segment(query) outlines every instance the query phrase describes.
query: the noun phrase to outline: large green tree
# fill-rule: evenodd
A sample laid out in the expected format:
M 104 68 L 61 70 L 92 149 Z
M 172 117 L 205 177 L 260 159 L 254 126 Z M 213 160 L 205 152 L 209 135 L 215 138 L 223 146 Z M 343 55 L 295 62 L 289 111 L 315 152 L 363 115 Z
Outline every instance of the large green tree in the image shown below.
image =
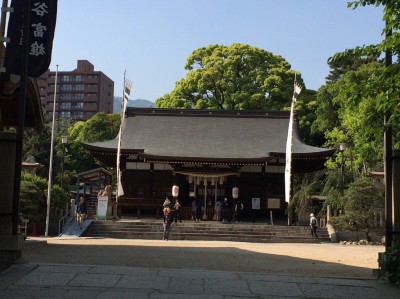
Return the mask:
M 351 159 L 348 164 L 361 172 L 365 173 L 377 167 L 382 167 L 383 131 L 383 112 L 379 108 L 383 95 L 380 93 L 369 93 L 367 96 L 364 92 L 365 89 L 372 89 L 381 84 L 381 76 L 385 71 L 384 64 L 377 62 L 366 64 L 362 64 L 358 69 L 348 71 L 339 79 L 332 83 L 327 84 L 320 88 L 317 94 L 317 99 L 319 103 L 316 111 L 317 117 L 312 126 L 313 132 L 320 132 L 325 134 L 326 141 L 325 146 L 337 148 L 339 143 L 344 142 L 350 146 L 347 155 L 352 154 Z
M 48 183 L 47 179 L 28 173 L 23 172 L 21 176 L 20 203 L 20 207 L 19 212 L 22 217 L 29 219 L 31 223 L 35 222 L 44 224 L 47 210 L 47 193 Z M 57 209 L 64 209 L 69 197 L 67 195 L 60 187 L 60 186 L 56 184 L 51 187 L 51 211 L 55 211 Z
M 164 108 L 187 108 L 210 109 L 248 109 L 281 110 L 289 108 L 293 90 L 293 82 L 295 74 L 288 62 L 280 56 L 264 50 L 244 44 L 235 43 L 230 46 L 218 45 L 212 45 L 195 50 L 188 58 L 184 68 L 188 71 L 186 77 L 177 82 L 173 91 L 156 100 L 157 107 Z M 298 76 L 297 81 L 303 85 L 301 77 Z
M 118 133 L 120 122 L 120 115 L 114 114 L 98 113 L 85 122 L 81 121 L 73 123 L 68 127 L 62 126 L 63 120 L 57 121 L 55 125 L 53 165 L 53 169 L 54 183 L 60 184 L 61 180 L 61 167 L 63 151 L 63 147 L 61 141 L 61 135 L 68 135 L 68 142 L 65 147 L 66 149 L 64 162 L 63 183 L 64 187 L 68 186 L 73 179 L 76 173 L 82 172 L 99 166 L 99 164 L 88 154 L 82 149 L 81 142 L 94 142 L 107 140 L 115 138 Z M 24 159 L 29 155 L 34 156 L 37 162 L 45 166 L 39 171 L 38 175 L 47 178 L 49 171 L 49 162 L 51 137 L 52 121 L 47 118 L 44 130 L 40 133 L 30 129 L 25 130 L 24 141 Z
M 99 166 L 99 163 L 82 149 L 81 143 L 86 143 L 102 141 L 113 139 L 118 135 L 120 120 L 120 114 L 107 114 L 100 112 L 85 122 L 81 121 L 76 122 L 73 126 L 68 129 L 69 140 L 68 145 L 68 150 L 69 150 L 66 162 L 67 169 L 74 169 L 74 174 L 88 170 Z
M 359 47 L 348 49 L 341 53 L 336 53 L 329 61 L 334 64 L 342 64 L 349 59 L 358 60 L 366 59 L 369 57 L 378 57 L 384 54 L 388 57 L 399 57 L 400 49 L 400 2 L 397 0 L 356 0 L 348 3 L 348 6 L 355 9 L 361 6 L 372 5 L 382 8 L 384 12 L 383 17 L 384 22 L 382 34 L 385 38 L 378 44 Z M 379 84 L 365 84 L 362 89 L 359 89 L 357 96 L 366 98 L 373 97 L 377 99 L 376 107 L 380 112 L 385 113 L 391 117 L 388 120 L 388 124 L 393 126 L 394 134 L 394 148 L 400 148 L 400 139 L 398 125 L 400 119 L 399 98 L 400 77 L 399 72 L 399 63 L 397 62 L 387 67 L 378 80 Z

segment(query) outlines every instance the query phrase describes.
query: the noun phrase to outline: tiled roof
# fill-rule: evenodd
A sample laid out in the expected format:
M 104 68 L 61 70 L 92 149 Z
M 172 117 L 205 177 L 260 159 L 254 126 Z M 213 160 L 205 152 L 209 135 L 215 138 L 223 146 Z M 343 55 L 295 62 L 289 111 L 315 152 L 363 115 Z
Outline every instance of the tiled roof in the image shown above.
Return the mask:
M 209 160 L 238 161 L 267 161 L 272 158 L 285 155 L 289 116 L 289 112 L 283 111 L 268 112 L 264 111 L 226 110 L 190 110 L 139 108 L 129 108 L 124 123 L 121 146 L 121 153 L 141 153 L 138 155 L 151 160 L 166 160 L 171 161 L 188 160 L 203 161 Z M 331 156 L 333 151 L 328 149 L 309 146 L 299 140 L 297 125 L 295 131 L 293 139 L 293 157 L 324 157 Z M 108 141 L 84 144 L 85 148 L 91 151 L 117 152 L 117 139 Z

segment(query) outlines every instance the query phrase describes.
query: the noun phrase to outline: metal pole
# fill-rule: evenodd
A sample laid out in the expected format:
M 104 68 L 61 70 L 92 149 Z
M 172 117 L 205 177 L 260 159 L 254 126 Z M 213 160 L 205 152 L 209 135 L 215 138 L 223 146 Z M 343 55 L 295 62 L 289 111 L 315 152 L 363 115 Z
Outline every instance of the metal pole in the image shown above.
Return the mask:
M 12 233 L 13 235 L 18 233 L 19 211 L 19 201 L 21 178 L 22 151 L 23 145 L 23 137 L 25 121 L 26 95 L 27 67 L 28 63 L 29 43 L 29 36 L 30 8 L 30 0 L 25 1 L 23 16 L 24 21 L 23 24 L 23 32 L 21 57 L 20 72 L 20 85 L 18 107 L 18 122 L 16 136 L 16 148 L 15 163 L 13 196 L 12 211 Z
M 57 88 L 58 66 L 59 65 L 56 65 L 55 86 L 54 92 L 53 107 L 52 131 L 51 136 L 50 160 L 49 171 L 48 186 L 47 203 L 46 224 L 45 232 L 45 236 L 48 236 L 49 220 L 51 197 L 52 173 L 53 161 L 54 134 L 55 128 L 55 115 Z
M 344 151 L 341 151 L 341 196 L 344 196 Z
M 63 189 L 63 184 L 64 168 L 64 163 L 65 149 L 65 145 L 66 144 L 62 143 L 62 152 L 61 167 L 61 189 Z

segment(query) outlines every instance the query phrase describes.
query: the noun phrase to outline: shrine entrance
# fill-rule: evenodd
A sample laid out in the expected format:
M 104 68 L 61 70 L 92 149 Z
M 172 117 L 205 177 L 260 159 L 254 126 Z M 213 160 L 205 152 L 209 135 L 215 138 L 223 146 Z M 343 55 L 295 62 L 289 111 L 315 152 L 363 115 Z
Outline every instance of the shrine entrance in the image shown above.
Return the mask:
M 215 205 L 218 200 L 223 201 L 224 197 L 226 197 L 228 193 L 227 186 L 227 176 L 239 176 L 239 174 L 235 172 L 203 172 L 181 171 L 174 171 L 174 173 L 185 175 L 188 182 L 189 182 L 190 188 L 189 196 L 194 199 L 194 198 L 198 198 L 202 200 L 204 209 L 202 219 L 205 220 L 215 220 L 214 209 Z

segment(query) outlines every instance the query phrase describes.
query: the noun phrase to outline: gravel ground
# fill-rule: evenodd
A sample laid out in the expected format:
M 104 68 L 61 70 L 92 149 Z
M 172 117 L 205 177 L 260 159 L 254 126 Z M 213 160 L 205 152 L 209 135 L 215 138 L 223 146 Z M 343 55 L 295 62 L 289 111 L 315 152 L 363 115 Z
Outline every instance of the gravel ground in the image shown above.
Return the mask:
M 128 266 L 141 267 L 204 269 L 215 270 L 288 274 L 309 275 L 324 277 L 374 278 L 372 270 L 378 268 L 378 253 L 384 251 L 384 246 L 378 245 L 343 245 L 328 243 L 321 244 L 255 243 L 210 241 L 174 241 L 97 238 L 59 238 L 31 237 L 24 242 L 22 257 L 17 263 L 49 263 Z

